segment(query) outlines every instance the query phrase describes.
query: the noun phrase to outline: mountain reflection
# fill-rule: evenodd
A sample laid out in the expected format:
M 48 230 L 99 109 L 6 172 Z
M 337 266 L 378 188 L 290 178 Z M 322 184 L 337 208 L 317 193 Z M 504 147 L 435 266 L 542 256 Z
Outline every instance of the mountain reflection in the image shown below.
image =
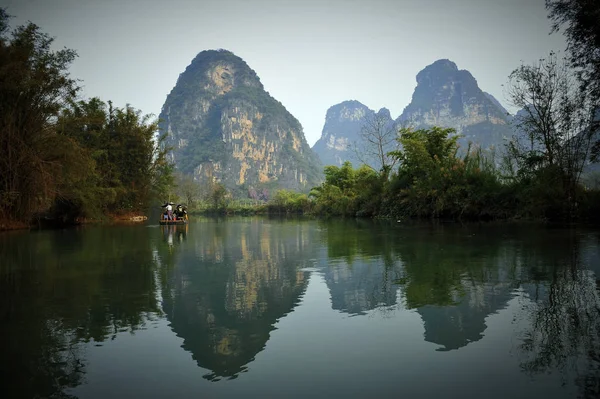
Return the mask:
M 353 220 L 349 221 L 320 222 L 322 241 L 326 243 L 327 253 L 320 260 L 320 266 L 323 271 L 326 283 L 330 291 L 332 308 L 353 315 L 363 315 L 367 312 L 377 308 L 396 305 L 397 287 L 394 283 L 394 276 L 398 276 L 399 270 L 394 262 L 391 244 L 393 240 L 381 226 L 370 221 Z
M 420 316 L 424 328 L 413 339 L 431 342 L 431 350 L 457 352 L 477 341 L 469 349 L 482 354 L 497 342 L 487 337 L 490 315 L 509 311 L 511 321 L 496 319 L 497 334 L 509 334 L 520 371 L 532 376 L 560 372 L 566 385 L 576 384 L 581 397 L 594 398 L 600 396 L 600 235 L 594 231 L 515 226 L 406 225 L 367 221 L 287 221 L 249 218 L 202 219 L 188 226 L 123 226 L 9 234 L 0 237 L 0 377 L 19 390 L 17 397 L 69 397 L 68 391 L 86 381 L 89 365 L 86 357 L 91 345 L 104 354 L 111 353 L 111 340 L 120 340 L 120 334 L 144 330 L 157 319 L 166 317 L 171 330 L 184 341 L 181 345 L 206 372 L 207 381 L 238 377 L 265 347 L 277 322 L 299 304 L 308 286 L 309 268 L 322 274 L 332 301 L 321 304 L 347 315 L 391 315 L 408 309 Z M 346 317 L 338 317 L 332 325 L 345 326 Z M 379 362 L 364 353 L 365 361 Z
M 513 291 L 517 286 L 511 272 L 512 247 L 505 237 L 508 232 L 504 230 L 487 229 L 485 236 L 477 228 L 463 228 L 454 226 L 437 228 L 433 231 L 426 229 L 416 229 L 409 239 L 403 241 L 399 246 L 399 258 L 403 266 L 403 276 L 398 282 L 403 286 L 402 293 L 407 308 L 417 310 L 423 320 L 425 341 L 440 345 L 438 351 L 455 350 L 482 339 L 487 328 L 485 320 L 489 315 L 505 308 L 513 295 Z
M 404 307 L 417 310 L 424 322 L 424 340 L 440 345 L 441 351 L 461 348 L 470 343 L 481 339 L 486 328 L 485 317 L 505 307 L 513 296 L 512 292 L 515 287 L 515 280 L 506 275 L 505 265 L 511 264 L 508 259 L 503 259 L 506 244 L 501 234 L 495 237 L 479 235 L 477 230 L 456 227 L 428 226 L 393 226 L 383 223 L 357 222 L 323 224 L 323 229 L 328 250 L 324 274 L 331 293 L 333 308 L 352 314 L 363 314 L 376 308 L 388 308 L 396 303 L 398 297 L 402 298 Z
M 327 246 L 327 254 L 321 261 L 321 267 L 331 294 L 332 308 L 351 314 L 361 315 L 378 308 L 390 308 L 400 297 L 406 309 L 415 309 L 424 322 L 424 340 L 439 345 L 438 351 L 456 350 L 484 337 L 487 317 L 505 308 L 521 287 L 526 290 L 531 289 L 530 281 L 557 279 L 551 267 L 562 270 L 566 268 L 584 269 L 600 263 L 600 256 L 596 253 L 586 255 L 587 262 L 583 265 L 575 259 L 581 251 L 580 236 L 574 236 L 568 245 L 564 244 L 565 231 L 543 230 L 534 227 L 488 226 L 436 226 L 432 225 L 396 226 L 367 222 L 347 221 L 341 222 L 321 223 L 322 238 Z M 536 295 L 543 295 L 545 289 L 536 284 Z M 598 244 L 589 244 L 588 248 L 598 251 Z
M 194 248 L 182 253 L 171 278 L 163 287 L 163 308 L 174 332 L 184 340 L 183 348 L 191 353 L 198 365 L 212 371 L 203 377 L 210 380 L 218 380 L 223 377 L 235 378 L 239 373 L 245 371 L 249 362 L 264 348 L 276 321 L 295 307 L 306 288 L 308 273 L 297 271 L 311 245 L 311 224 L 293 224 L 275 221 L 267 222 L 245 219 L 237 222 L 231 221 L 208 220 L 197 224 L 188 238 Z

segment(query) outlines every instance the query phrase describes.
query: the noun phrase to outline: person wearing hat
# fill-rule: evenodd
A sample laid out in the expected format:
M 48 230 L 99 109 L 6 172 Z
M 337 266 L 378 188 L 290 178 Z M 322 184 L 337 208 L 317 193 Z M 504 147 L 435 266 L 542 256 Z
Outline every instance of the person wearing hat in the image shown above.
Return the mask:
M 167 205 L 166 209 L 167 213 L 167 219 L 170 220 L 174 220 L 173 216 L 173 212 L 172 203 L 169 202 Z
M 176 215 L 177 219 L 187 220 L 187 212 L 180 203 L 178 206 L 177 204 L 177 208 L 175 212 L 175 217 Z

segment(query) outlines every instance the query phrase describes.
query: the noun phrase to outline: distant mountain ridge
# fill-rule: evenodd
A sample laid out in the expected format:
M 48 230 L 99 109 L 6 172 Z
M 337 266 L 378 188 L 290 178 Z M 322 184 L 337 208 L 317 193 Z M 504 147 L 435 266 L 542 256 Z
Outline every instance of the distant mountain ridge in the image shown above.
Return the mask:
M 434 126 L 455 128 L 457 133 L 465 136 L 458 141 L 464 148 L 470 140 L 484 148 L 501 145 L 504 139 L 513 136 L 507 111 L 494 97 L 480 89 L 476 80 L 468 70 L 459 70 L 455 63 L 446 59 L 440 59 L 429 65 L 417 74 L 417 85 L 414 91 L 411 102 L 403 111 L 396 121 L 408 124 L 415 128 L 424 128 Z
M 356 100 L 348 100 L 328 108 L 321 137 L 311 149 L 307 143 L 300 123 L 285 107 L 266 92 L 256 73 L 243 60 L 227 50 L 208 50 L 199 53 L 180 76 L 174 88 L 168 95 L 160 115 L 160 129 L 168 133 L 167 144 L 173 148 L 171 156 L 180 172 L 192 174 L 198 182 L 220 182 L 239 196 L 256 189 L 265 188 L 270 189 L 287 188 L 305 192 L 322 181 L 323 165 L 339 165 L 348 160 L 356 167 L 366 160 L 355 153 L 363 149 L 360 134 L 366 119 L 377 115 L 391 125 L 424 128 L 435 126 L 454 128 L 463 137 L 458 141 L 464 150 L 470 141 L 484 148 L 503 146 L 505 139 L 514 135 L 510 124 L 512 117 L 496 98 L 480 89 L 475 78 L 467 70 L 459 70 L 455 63 L 446 59 L 438 60 L 422 69 L 416 76 L 417 83 L 411 101 L 395 121 L 386 108 L 375 111 Z
M 416 129 L 437 126 L 454 128 L 458 134 L 464 136 L 458 141 L 462 149 L 467 148 L 469 141 L 484 148 L 502 147 L 506 139 L 513 136 L 512 117 L 496 98 L 480 89 L 476 80 L 468 70 L 459 70 L 455 63 L 447 59 L 440 59 L 425 67 L 416 76 L 417 85 L 413 93 L 411 101 L 395 121 L 396 126 L 404 126 Z M 360 147 L 359 133 L 365 117 L 375 112 L 359 102 L 353 100 L 334 105 L 328 110 L 321 137 L 312 148 L 317 153 L 324 164 L 340 165 L 346 160 L 350 160 L 354 165 L 357 161 L 354 151 L 350 150 L 356 142 Z
M 321 181 L 322 165 L 307 143 L 300 123 L 285 107 L 266 92 L 256 73 L 241 58 L 226 50 L 208 50 L 200 52 L 180 76 L 174 88 L 167 97 L 160 115 L 161 130 L 168 133 L 167 143 L 173 148 L 171 156 L 178 169 L 187 174 L 192 174 L 198 182 L 221 182 L 229 189 L 241 196 L 250 188 L 273 187 L 307 191 Z
M 362 150 L 355 147 L 361 143 L 361 130 L 365 121 L 365 118 L 372 117 L 377 114 L 383 118 L 391 124 L 394 122 L 388 109 L 383 108 L 376 112 L 360 102 L 355 100 L 348 100 L 330 107 L 327 112 L 324 125 L 321 136 L 313 146 L 312 149 L 317 154 L 324 165 L 342 165 L 344 161 L 349 161 L 356 167 L 360 166 L 361 160 L 357 157 L 356 150 Z

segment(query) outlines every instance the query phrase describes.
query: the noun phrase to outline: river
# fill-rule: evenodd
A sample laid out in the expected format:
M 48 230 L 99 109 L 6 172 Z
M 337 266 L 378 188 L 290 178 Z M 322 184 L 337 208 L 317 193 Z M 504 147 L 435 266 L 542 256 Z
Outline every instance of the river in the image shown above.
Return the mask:
M 3 387 L 10 397 L 147 398 L 309 397 L 380 398 L 596 398 L 600 393 L 600 230 L 581 227 L 552 227 L 527 224 L 491 224 L 397 223 L 362 220 L 333 220 L 252 218 L 196 219 L 186 226 L 131 225 L 89 226 L 74 229 L 0 233 L 0 367 Z

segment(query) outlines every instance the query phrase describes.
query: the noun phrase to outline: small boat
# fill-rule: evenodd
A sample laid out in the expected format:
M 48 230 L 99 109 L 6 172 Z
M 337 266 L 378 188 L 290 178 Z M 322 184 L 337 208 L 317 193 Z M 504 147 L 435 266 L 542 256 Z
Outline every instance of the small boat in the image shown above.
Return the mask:
M 159 220 L 159 222 L 160 225 L 184 225 L 188 223 L 188 220 L 182 219 L 172 220 L 168 220 L 163 219 Z

